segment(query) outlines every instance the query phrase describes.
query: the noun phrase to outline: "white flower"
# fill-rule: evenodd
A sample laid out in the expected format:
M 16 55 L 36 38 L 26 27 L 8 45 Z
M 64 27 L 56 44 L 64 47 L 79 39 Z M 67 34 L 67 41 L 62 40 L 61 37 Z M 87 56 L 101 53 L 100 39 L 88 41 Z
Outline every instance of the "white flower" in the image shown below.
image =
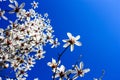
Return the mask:
M 68 71 L 65 70 L 65 66 L 63 65 L 61 65 L 59 69 L 58 67 L 55 75 L 55 78 L 58 78 L 59 76 L 59 80 L 63 80 L 65 77 L 67 79 L 69 74 L 73 71 L 72 70 L 68 70 Z
M 1 7 L 0 9 L 0 18 L 1 20 L 1 16 L 4 20 L 8 20 L 8 18 L 4 16 L 5 12 L 6 11 L 1 10 Z
M 73 76 L 73 79 L 75 79 L 79 77 L 80 75 L 80 77 L 84 77 L 84 74 L 89 72 L 91 70 L 89 68 L 85 69 L 83 69 L 84 64 L 82 63 L 84 62 L 80 62 L 79 68 L 76 64 L 75 69 L 76 70 L 72 72 L 76 74 Z
M 51 39 L 53 40 L 50 40 L 51 45 L 52 44 L 51 48 L 54 48 L 55 46 L 55 48 L 61 44 L 58 42 L 58 38 L 54 39 L 56 40 Z
M 20 4 L 20 6 L 18 6 L 18 2 L 16 1 L 14 1 L 15 5 L 15 6 L 11 4 L 9 4 L 9 7 L 14 9 L 9 12 L 10 13 L 16 13 L 14 12 L 19 13 L 21 12 L 21 8 L 22 10 L 25 5 L 25 3 Z
M 76 41 L 80 39 L 80 35 L 76 36 L 77 37 L 72 36 L 72 34 L 68 32 L 67 35 L 69 38 L 70 39 L 66 39 L 62 41 L 66 43 L 63 47 L 66 48 L 66 47 L 71 46 L 71 53 L 74 49 L 74 45 L 76 44 L 77 46 L 81 46 L 82 44 L 82 43 L 78 41 Z
M 38 8 L 38 4 L 40 3 L 33 1 L 33 3 L 31 3 L 31 4 L 34 9 L 37 8 Z
M 48 13 L 45 13 L 44 16 L 46 19 L 48 17 Z
M 59 60 L 58 64 L 54 58 L 52 58 L 52 62 L 48 62 L 47 65 L 51 67 L 53 70 L 54 73 L 55 71 L 55 70 L 60 63 L 60 62 Z
M 41 59 L 45 57 L 43 54 L 45 54 L 45 51 L 41 50 L 38 50 L 38 51 L 35 56 L 36 56 L 37 59 Z

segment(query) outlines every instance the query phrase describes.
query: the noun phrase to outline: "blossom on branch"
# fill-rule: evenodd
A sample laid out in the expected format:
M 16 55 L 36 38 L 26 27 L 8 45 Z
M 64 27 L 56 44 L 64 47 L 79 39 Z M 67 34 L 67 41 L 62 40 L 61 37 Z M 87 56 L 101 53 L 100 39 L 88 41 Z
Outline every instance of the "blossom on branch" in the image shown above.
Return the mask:
M 38 8 L 38 4 L 40 3 L 33 1 L 33 3 L 31 3 L 31 4 L 34 9 Z
M 54 58 L 52 58 L 52 62 L 48 62 L 47 65 L 51 67 L 53 72 L 55 72 L 55 70 L 59 65 L 61 61 L 58 62 L 58 64 Z
M 80 62 L 79 67 L 76 65 L 75 66 L 75 70 L 71 73 L 75 73 L 75 76 L 74 74 L 73 79 L 77 79 L 80 75 L 80 77 L 84 77 L 84 74 L 89 72 L 91 70 L 89 68 L 85 69 L 83 69 L 84 64 L 82 63 L 84 62 Z
M 68 31 L 67 35 L 69 39 L 65 39 L 62 41 L 66 43 L 63 47 L 65 48 L 69 46 L 72 48 L 70 48 L 71 52 L 74 50 L 74 45 L 81 46 L 82 46 L 82 43 L 78 41 L 80 39 L 80 35 L 79 35 L 75 37 L 70 33 Z
M 25 3 L 20 4 L 20 6 L 18 6 L 18 2 L 16 1 L 14 1 L 15 5 L 15 6 L 11 4 L 9 4 L 9 7 L 14 9 L 8 12 L 11 13 L 20 13 L 21 9 L 23 9 L 23 8 L 25 5 Z

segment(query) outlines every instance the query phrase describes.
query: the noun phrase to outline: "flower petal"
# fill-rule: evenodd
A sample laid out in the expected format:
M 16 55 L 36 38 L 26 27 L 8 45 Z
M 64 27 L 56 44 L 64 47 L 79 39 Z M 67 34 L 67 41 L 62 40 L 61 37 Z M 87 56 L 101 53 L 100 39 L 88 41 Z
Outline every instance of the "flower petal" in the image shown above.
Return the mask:
M 75 37 L 76 40 L 80 39 L 80 35 L 79 35 Z
M 47 65 L 50 66 L 51 66 L 51 62 L 48 62 Z
M 72 36 L 73 37 L 71 33 L 68 32 L 67 35 L 69 38 L 69 40 Z
M 80 69 L 83 69 L 84 63 L 82 62 L 81 61 L 79 67 L 80 65 Z
M 74 45 L 71 45 L 71 53 L 74 49 Z
M 15 2 L 15 6 L 18 7 L 18 2 L 17 1 L 13 1 Z
M 65 39 L 61 41 L 66 42 L 69 41 L 67 40 L 69 39 Z
M 19 8 L 23 8 L 25 5 L 25 3 L 22 3 L 19 7 Z
M 56 63 L 56 61 L 53 57 L 52 59 L 52 63 Z
M 65 70 L 64 64 L 63 66 L 62 64 L 59 70 L 62 72 L 66 71 Z
M 4 20 L 8 20 L 8 18 L 3 15 L 2 17 Z
M 78 46 L 82 46 L 82 43 L 78 41 L 77 41 L 74 43 Z
M 10 4 L 8 6 L 11 8 L 15 9 L 15 6 Z
M 71 43 L 67 43 L 63 45 L 64 48 L 68 47 L 70 44 Z
M 79 77 L 78 76 L 77 74 L 75 75 L 74 75 L 72 79 L 75 80 Z
M 84 68 L 83 73 L 87 73 L 91 70 L 88 68 L 86 69 L 85 70 Z

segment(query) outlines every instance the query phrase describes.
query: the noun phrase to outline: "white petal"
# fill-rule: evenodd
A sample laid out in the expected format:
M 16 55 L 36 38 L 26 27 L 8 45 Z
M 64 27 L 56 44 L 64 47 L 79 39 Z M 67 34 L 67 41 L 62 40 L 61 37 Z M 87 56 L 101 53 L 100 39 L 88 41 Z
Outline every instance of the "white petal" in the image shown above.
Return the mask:
M 8 6 L 11 8 L 15 9 L 15 6 L 10 4 Z
M 60 71 L 64 72 L 65 71 L 65 67 L 62 65 L 61 64 Z
M 89 67 L 88 69 L 84 69 L 83 72 L 84 73 L 88 73 L 90 71 Z
M 14 10 L 12 10 L 8 12 L 11 14 L 14 13 Z
M 61 78 L 59 78 L 59 80 L 64 80 Z
M 61 41 L 66 42 L 69 41 L 67 40 L 69 39 L 65 39 Z
M 59 60 L 58 63 L 58 65 L 62 62 Z
M 56 38 L 56 42 L 58 42 L 58 38 Z
M 80 35 L 79 35 L 75 37 L 76 40 L 80 39 Z
M 18 7 L 18 2 L 17 1 L 13 1 L 15 2 L 15 6 Z
M 8 20 L 8 18 L 4 16 L 2 16 L 3 19 Z
M 67 35 L 69 38 L 69 40 L 72 36 L 73 37 L 71 33 L 68 32 Z
M 23 3 L 18 7 L 22 9 L 25 5 L 25 3 Z
M 67 75 L 68 75 L 74 71 L 72 70 L 68 70 L 64 73 Z
M 74 49 L 74 45 L 71 45 L 71 53 Z
M 48 62 L 47 65 L 50 66 L 51 66 L 51 62 Z
M 81 76 L 79 77 L 84 77 L 84 73 L 79 75 Z
M 53 57 L 52 59 L 52 63 L 56 63 L 56 61 Z
M 75 80 L 78 78 L 78 75 L 74 75 L 72 79 Z
M 78 41 L 75 41 L 75 44 L 78 46 L 82 46 L 82 43 Z
M 56 73 L 55 78 L 59 77 L 59 74 L 57 74 Z
M 83 69 L 84 63 L 82 62 L 81 61 L 79 67 L 80 65 L 80 69 Z
M 93 80 L 99 80 L 97 78 L 93 78 Z
M 70 44 L 71 43 L 67 43 L 63 45 L 64 48 L 68 47 Z
M 80 70 L 78 66 L 76 65 L 75 67 L 76 71 L 79 70 Z

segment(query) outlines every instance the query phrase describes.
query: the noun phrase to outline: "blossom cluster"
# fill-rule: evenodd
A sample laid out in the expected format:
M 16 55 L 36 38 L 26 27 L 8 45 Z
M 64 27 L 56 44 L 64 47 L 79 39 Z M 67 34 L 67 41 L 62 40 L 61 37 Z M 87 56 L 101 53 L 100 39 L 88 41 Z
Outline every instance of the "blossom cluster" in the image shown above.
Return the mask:
M 36 10 L 32 9 L 35 8 L 36 8 L 38 3 L 33 2 L 32 5 L 34 7 L 28 10 L 28 11 L 22 8 L 25 6 L 25 3 L 23 3 L 19 5 L 17 1 L 13 0 L 13 1 L 10 0 L 11 3 L 8 6 L 13 9 L 8 12 L 10 14 L 15 13 L 17 18 L 15 21 L 13 21 L 9 20 L 5 15 L 4 17 L 5 11 L 1 9 L 0 10 L 0 17 L 10 22 L 10 25 L 8 25 L 7 29 L 4 29 L 0 28 L 0 64 L 1 68 L 5 68 L 12 67 L 14 70 L 16 74 L 16 77 L 14 77 L 18 80 L 25 80 L 28 75 L 26 72 L 29 70 L 31 70 L 31 67 L 34 67 L 35 61 L 37 59 L 41 59 L 45 57 L 45 55 L 44 57 L 45 52 L 43 48 L 46 44 L 51 44 L 52 46 L 52 48 L 57 47 L 60 43 L 59 44 L 57 37 L 56 39 L 52 39 L 54 38 L 53 32 L 55 31 L 52 28 L 51 24 L 50 26 L 50 20 L 48 19 L 48 15 L 46 12 L 44 16 L 34 11 Z M 32 52 L 36 52 L 37 53 L 32 54 Z

